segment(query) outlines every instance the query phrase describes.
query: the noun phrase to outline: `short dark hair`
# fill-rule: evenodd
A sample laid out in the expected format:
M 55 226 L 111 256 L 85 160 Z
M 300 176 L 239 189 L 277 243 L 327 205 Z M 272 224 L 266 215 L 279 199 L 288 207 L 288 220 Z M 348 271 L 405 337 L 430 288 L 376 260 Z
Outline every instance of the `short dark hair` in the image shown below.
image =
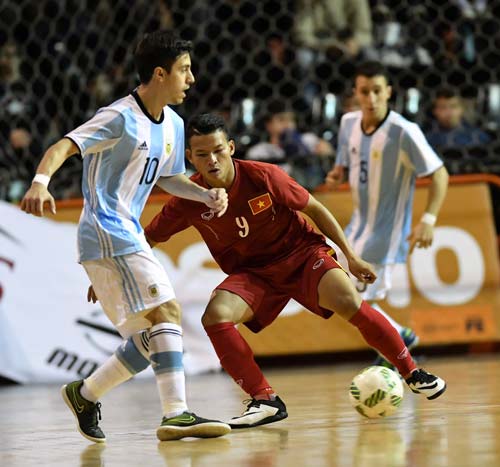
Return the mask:
M 388 73 L 386 69 L 383 64 L 377 61 L 365 61 L 356 68 L 354 76 L 354 81 L 359 76 L 363 76 L 368 78 L 372 78 L 376 76 L 381 76 L 385 77 L 388 83 L 390 81 Z
M 439 98 L 451 99 L 456 97 L 458 98 L 460 97 L 457 91 L 450 87 L 444 87 L 439 89 L 438 89 L 435 94 L 435 101 Z
M 153 76 L 153 72 L 156 67 L 161 67 L 170 72 L 173 64 L 179 56 L 188 53 L 192 50 L 192 45 L 191 41 L 181 40 L 174 32 L 167 30 L 161 30 L 145 34 L 139 42 L 135 50 L 134 57 L 136 67 L 141 83 L 145 84 L 149 82 Z
M 186 130 L 186 143 L 189 148 L 189 142 L 191 137 L 197 135 L 208 135 L 220 131 L 224 132 L 227 137 L 228 133 L 226 123 L 223 117 L 214 113 L 204 113 L 195 116 L 189 120 Z

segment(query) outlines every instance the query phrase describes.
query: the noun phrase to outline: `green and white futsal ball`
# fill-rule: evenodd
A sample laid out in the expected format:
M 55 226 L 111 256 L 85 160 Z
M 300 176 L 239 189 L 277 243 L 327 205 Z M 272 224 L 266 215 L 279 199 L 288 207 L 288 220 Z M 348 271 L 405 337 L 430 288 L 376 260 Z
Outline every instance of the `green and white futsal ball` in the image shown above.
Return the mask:
M 355 376 L 350 385 L 349 396 L 351 403 L 356 410 L 362 415 L 369 418 L 381 418 L 389 416 L 396 412 L 402 401 L 404 390 L 403 385 L 399 376 L 395 371 L 381 366 L 370 366 Z

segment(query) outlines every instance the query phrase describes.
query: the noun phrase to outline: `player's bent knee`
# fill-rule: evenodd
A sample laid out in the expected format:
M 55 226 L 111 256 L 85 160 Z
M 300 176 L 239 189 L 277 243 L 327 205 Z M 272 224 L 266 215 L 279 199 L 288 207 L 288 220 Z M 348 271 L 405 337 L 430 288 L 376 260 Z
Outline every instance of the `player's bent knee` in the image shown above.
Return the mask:
M 176 300 L 169 300 L 171 301 L 162 304 L 157 307 L 149 312 L 145 317 L 154 325 L 166 322 L 170 323 L 179 324 L 181 323 L 181 317 L 182 313 L 180 305 Z
M 359 309 L 361 301 L 357 299 L 350 297 L 342 297 L 339 301 L 334 311 L 344 319 L 349 320 L 356 314 Z
M 341 291 L 332 296 L 324 297 L 320 297 L 320 305 L 324 308 L 332 310 L 345 320 L 350 320 L 359 309 L 362 300 L 358 294 L 353 294 L 347 291 L 345 293 Z
M 219 307 L 209 307 L 205 311 L 201 319 L 203 327 L 205 327 L 221 323 L 227 322 L 231 322 L 232 318 L 231 313 L 223 308 Z

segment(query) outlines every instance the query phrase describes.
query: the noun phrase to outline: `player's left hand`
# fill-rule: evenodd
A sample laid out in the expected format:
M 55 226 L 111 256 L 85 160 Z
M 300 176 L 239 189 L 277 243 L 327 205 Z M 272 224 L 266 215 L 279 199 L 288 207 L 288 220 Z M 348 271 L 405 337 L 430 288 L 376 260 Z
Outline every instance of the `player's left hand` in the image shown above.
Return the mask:
M 213 188 L 207 191 L 208 197 L 205 203 L 213 212 L 217 214 L 217 217 L 221 217 L 226 211 L 228 206 L 228 198 L 226 190 L 223 188 Z
M 434 232 L 434 227 L 426 223 L 421 222 L 416 225 L 407 239 L 409 241 L 410 245 L 409 253 L 411 254 L 415 247 L 422 248 L 427 248 L 432 245 L 433 238 Z
M 352 257 L 348 262 L 350 271 L 359 281 L 370 284 L 376 280 L 377 276 L 374 269 L 372 265 L 358 257 Z

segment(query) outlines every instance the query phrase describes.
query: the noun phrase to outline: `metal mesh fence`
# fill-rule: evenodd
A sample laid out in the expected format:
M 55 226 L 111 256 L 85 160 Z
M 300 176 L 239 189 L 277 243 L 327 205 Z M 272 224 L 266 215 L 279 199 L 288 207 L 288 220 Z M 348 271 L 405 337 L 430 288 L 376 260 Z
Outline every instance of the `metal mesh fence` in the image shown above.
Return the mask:
M 239 143 L 238 156 L 244 157 L 249 146 L 267 137 L 263 122 L 270 111 L 270 104 L 278 101 L 295 113 L 299 130 L 311 132 L 334 144 L 341 114 L 348 106 L 353 72 L 360 59 L 381 60 L 390 69 L 394 90 L 392 107 L 423 126 L 432 120 L 432 103 L 438 89 L 446 86 L 461 96 L 467 123 L 488 134 L 488 143 L 444 147 L 439 150 L 452 173 L 487 171 L 499 173 L 499 149 L 495 139 L 500 123 L 500 6 L 498 1 L 388 0 L 381 1 L 231 0 L 156 0 L 3 0 L 0 5 L 0 198 L 17 199 L 24 190 L 45 147 L 93 114 L 98 107 L 124 95 L 137 84 L 130 53 L 136 40 L 145 31 L 160 28 L 176 28 L 183 38 L 194 41 L 193 64 L 197 81 L 185 103 L 176 110 L 185 117 L 200 111 L 224 112 Z M 80 162 L 74 157 L 61 172 L 54 186 L 58 197 L 78 195 Z M 317 3 L 326 7 L 318 17 Z

